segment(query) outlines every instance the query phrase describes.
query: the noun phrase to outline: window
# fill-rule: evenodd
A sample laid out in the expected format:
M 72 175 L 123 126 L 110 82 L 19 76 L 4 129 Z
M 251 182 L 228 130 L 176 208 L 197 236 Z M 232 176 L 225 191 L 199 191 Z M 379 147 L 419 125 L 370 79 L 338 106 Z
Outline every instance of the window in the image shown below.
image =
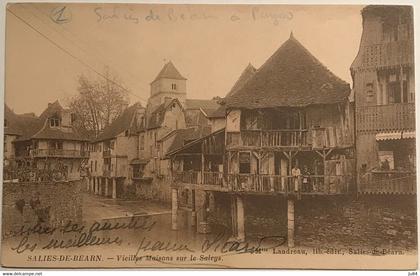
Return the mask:
M 90 166 L 90 171 L 93 172 L 93 161 L 92 159 Z
M 71 113 L 71 122 L 72 124 L 76 121 L 76 117 L 77 118 L 75 113 Z
M 154 142 L 156 148 L 157 145 L 157 134 L 155 131 L 154 136 Z
M 110 141 L 110 143 L 109 148 L 113 150 L 115 145 L 115 141 Z
M 4 121 L 4 127 L 8 127 L 8 122 L 5 118 Z
M 50 127 L 59 127 L 60 125 L 61 118 L 57 115 L 55 115 L 49 118 L 50 123 Z
M 174 82 L 171 86 L 172 90 L 176 90 L 177 88 L 176 84 Z
M 63 142 L 61 141 L 49 141 L 49 149 L 63 149 Z
M 140 133 L 139 142 L 139 146 L 140 150 L 144 150 L 144 146 L 145 140 L 144 133 L 142 133 L 141 135 Z
M 248 152 L 240 152 L 239 155 L 239 173 L 250 173 L 250 153 Z

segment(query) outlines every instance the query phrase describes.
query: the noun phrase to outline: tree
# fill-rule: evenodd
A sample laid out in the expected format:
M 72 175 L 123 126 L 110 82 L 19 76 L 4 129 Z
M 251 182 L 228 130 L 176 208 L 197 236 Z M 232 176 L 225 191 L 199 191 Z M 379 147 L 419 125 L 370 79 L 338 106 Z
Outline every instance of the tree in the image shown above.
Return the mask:
M 128 105 L 129 101 L 128 94 L 128 90 L 123 87 L 118 77 L 110 73 L 109 69 L 106 67 L 103 74 L 104 78 L 90 79 L 83 74 L 79 76 L 79 81 L 78 94 L 69 100 L 69 107 L 77 116 L 77 127 L 91 134 L 92 136 L 97 137 L 102 130 L 113 122 L 124 110 Z

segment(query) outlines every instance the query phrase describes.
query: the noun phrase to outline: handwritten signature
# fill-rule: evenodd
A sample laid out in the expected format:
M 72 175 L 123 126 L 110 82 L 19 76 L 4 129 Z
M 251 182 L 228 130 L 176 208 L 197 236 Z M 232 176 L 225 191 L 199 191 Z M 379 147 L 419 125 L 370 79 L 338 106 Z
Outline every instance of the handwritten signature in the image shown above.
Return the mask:
M 100 23 L 117 20 L 124 20 L 138 25 L 141 21 L 148 22 L 155 22 L 159 21 L 180 22 L 190 21 L 224 19 L 208 11 L 201 10 L 184 12 L 179 11 L 173 8 L 163 9 L 148 9 L 145 14 L 141 14 L 142 10 L 135 10 L 132 8 L 125 8 L 118 6 L 116 6 L 111 9 L 106 9 L 102 7 L 97 7 L 93 10 L 96 16 L 96 21 Z M 252 7 L 249 11 L 240 13 L 236 12 L 233 12 L 226 17 L 229 21 L 236 22 L 241 20 L 260 21 L 266 21 L 270 22 L 274 25 L 279 25 L 281 21 L 288 21 L 292 20 L 294 16 L 292 12 L 279 11 L 275 11 L 258 7 Z
M 14 251 L 19 254 L 29 251 L 31 252 L 38 248 L 38 243 L 31 242 L 29 238 L 32 235 L 43 236 L 50 236 L 58 232 L 64 234 L 71 233 L 76 234 L 76 236 L 68 239 L 60 238 L 50 238 L 46 244 L 39 246 L 43 249 L 61 249 L 65 248 L 89 246 L 108 245 L 121 245 L 123 241 L 121 237 L 117 235 L 110 237 L 103 238 L 98 236 L 98 234 L 105 231 L 126 230 L 141 230 L 145 232 L 152 231 L 156 224 L 156 221 L 149 216 L 142 217 L 131 217 L 130 221 L 126 222 L 113 222 L 105 221 L 99 222 L 95 221 L 89 227 L 76 223 L 70 221 L 61 228 L 44 226 L 39 224 L 27 227 L 23 226 L 16 232 L 11 231 L 5 237 L 21 237 L 17 245 L 11 248 Z

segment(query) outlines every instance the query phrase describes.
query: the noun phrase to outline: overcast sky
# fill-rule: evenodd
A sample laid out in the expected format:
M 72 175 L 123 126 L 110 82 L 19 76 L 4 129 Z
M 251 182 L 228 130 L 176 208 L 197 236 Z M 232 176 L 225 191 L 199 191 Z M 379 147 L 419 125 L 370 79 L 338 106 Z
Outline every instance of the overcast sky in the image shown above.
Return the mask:
M 349 68 L 357 53 L 362 29 L 361 6 L 254 6 L 247 5 L 215 6 L 182 6 L 121 4 L 117 5 L 105 4 L 22 4 L 7 7 L 15 14 L 7 11 L 6 26 L 6 102 L 16 113 L 33 112 L 38 114 L 51 102 L 57 99 L 65 105 L 68 98 L 77 93 L 77 78 L 82 73 L 92 78 L 100 78 L 92 69 L 102 73 L 104 66 L 108 66 L 131 92 L 130 97 L 131 103 L 139 101 L 144 104 L 150 93 L 150 83 L 158 73 L 166 60 L 172 60 L 176 67 L 187 79 L 187 97 L 205 99 L 226 94 L 249 62 L 258 68 L 288 39 L 291 31 L 304 46 L 336 75 L 351 83 Z

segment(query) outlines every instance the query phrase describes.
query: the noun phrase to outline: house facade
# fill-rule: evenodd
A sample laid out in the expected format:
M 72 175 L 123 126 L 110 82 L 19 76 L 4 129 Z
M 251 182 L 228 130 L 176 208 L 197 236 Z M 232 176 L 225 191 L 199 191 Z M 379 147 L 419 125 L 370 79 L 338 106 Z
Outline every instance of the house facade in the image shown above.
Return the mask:
M 359 51 L 351 67 L 351 72 L 353 79 L 354 101 L 356 109 L 356 136 L 358 183 L 358 192 L 362 194 L 368 193 L 409 194 L 414 194 L 416 185 L 415 168 L 415 92 L 413 11 L 411 6 L 368 6 L 362 10 L 363 26 L 363 31 Z
M 166 202 L 170 202 L 170 161 L 165 157 L 168 150 L 180 147 L 189 142 L 209 133 L 211 126 L 208 114 L 214 111 L 219 105 L 213 100 L 203 100 L 187 99 L 186 78 L 182 76 L 172 62 L 167 62 L 158 74 L 151 84 L 150 97 L 145 108 L 138 104 L 129 107 L 91 143 L 91 153 L 89 162 L 90 174 L 90 190 L 94 193 L 104 196 L 118 198 L 128 198 L 132 197 Z
M 78 117 L 69 110 L 63 108 L 58 101 L 49 104 L 39 117 L 29 114 L 17 115 L 7 107 L 5 113 L 5 167 L 9 172 L 4 174 L 6 178 L 15 179 L 22 181 L 72 180 L 76 180 L 81 178 L 84 174 L 84 166 L 89 157 L 88 144 L 88 140 L 84 134 L 80 132 L 73 126 Z
M 295 200 L 310 196 L 326 196 L 345 195 L 355 190 L 354 173 L 354 134 L 353 115 L 348 98 L 350 94 L 350 86 L 332 73 L 323 65 L 291 34 L 290 38 L 236 91 L 224 98 L 226 127 L 170 153 L 174 178 L 172 195 L 173 203 L 174 228 L 176 228 L 176 209 L 181 189 L 191 189 L 193 215 L 198 217 L 198 231 L 206 232 L 206 214 L 195 214 L 195 209 L 207 210 L 212 197 L 224 192 L 230 195 L 233 236 L 242 240 L 245 236 L 244 215 L 244 201 L 247 195 L 269 196 L 284 195 L 288 200 L 288 222 L 289 236 L 293 237 L 294 225 L 293 209 Z M 198 193 L 203 200 L 195 200 Z
M 90 173 L 89 182 L 89 190 L 93 193 L 107 197 L 118 198 L 124 197 L 128 191 L 127 188 L 131 183 L 133 176 L 130 165 L 130 161 L 138 158 L 138 139 L 137 132 L 141 125 L 145 110 L 139 102 L 129 107 L 115 120 L 107 127 L 103 131 L 90 145 L 90 157 L 88 165 Z

